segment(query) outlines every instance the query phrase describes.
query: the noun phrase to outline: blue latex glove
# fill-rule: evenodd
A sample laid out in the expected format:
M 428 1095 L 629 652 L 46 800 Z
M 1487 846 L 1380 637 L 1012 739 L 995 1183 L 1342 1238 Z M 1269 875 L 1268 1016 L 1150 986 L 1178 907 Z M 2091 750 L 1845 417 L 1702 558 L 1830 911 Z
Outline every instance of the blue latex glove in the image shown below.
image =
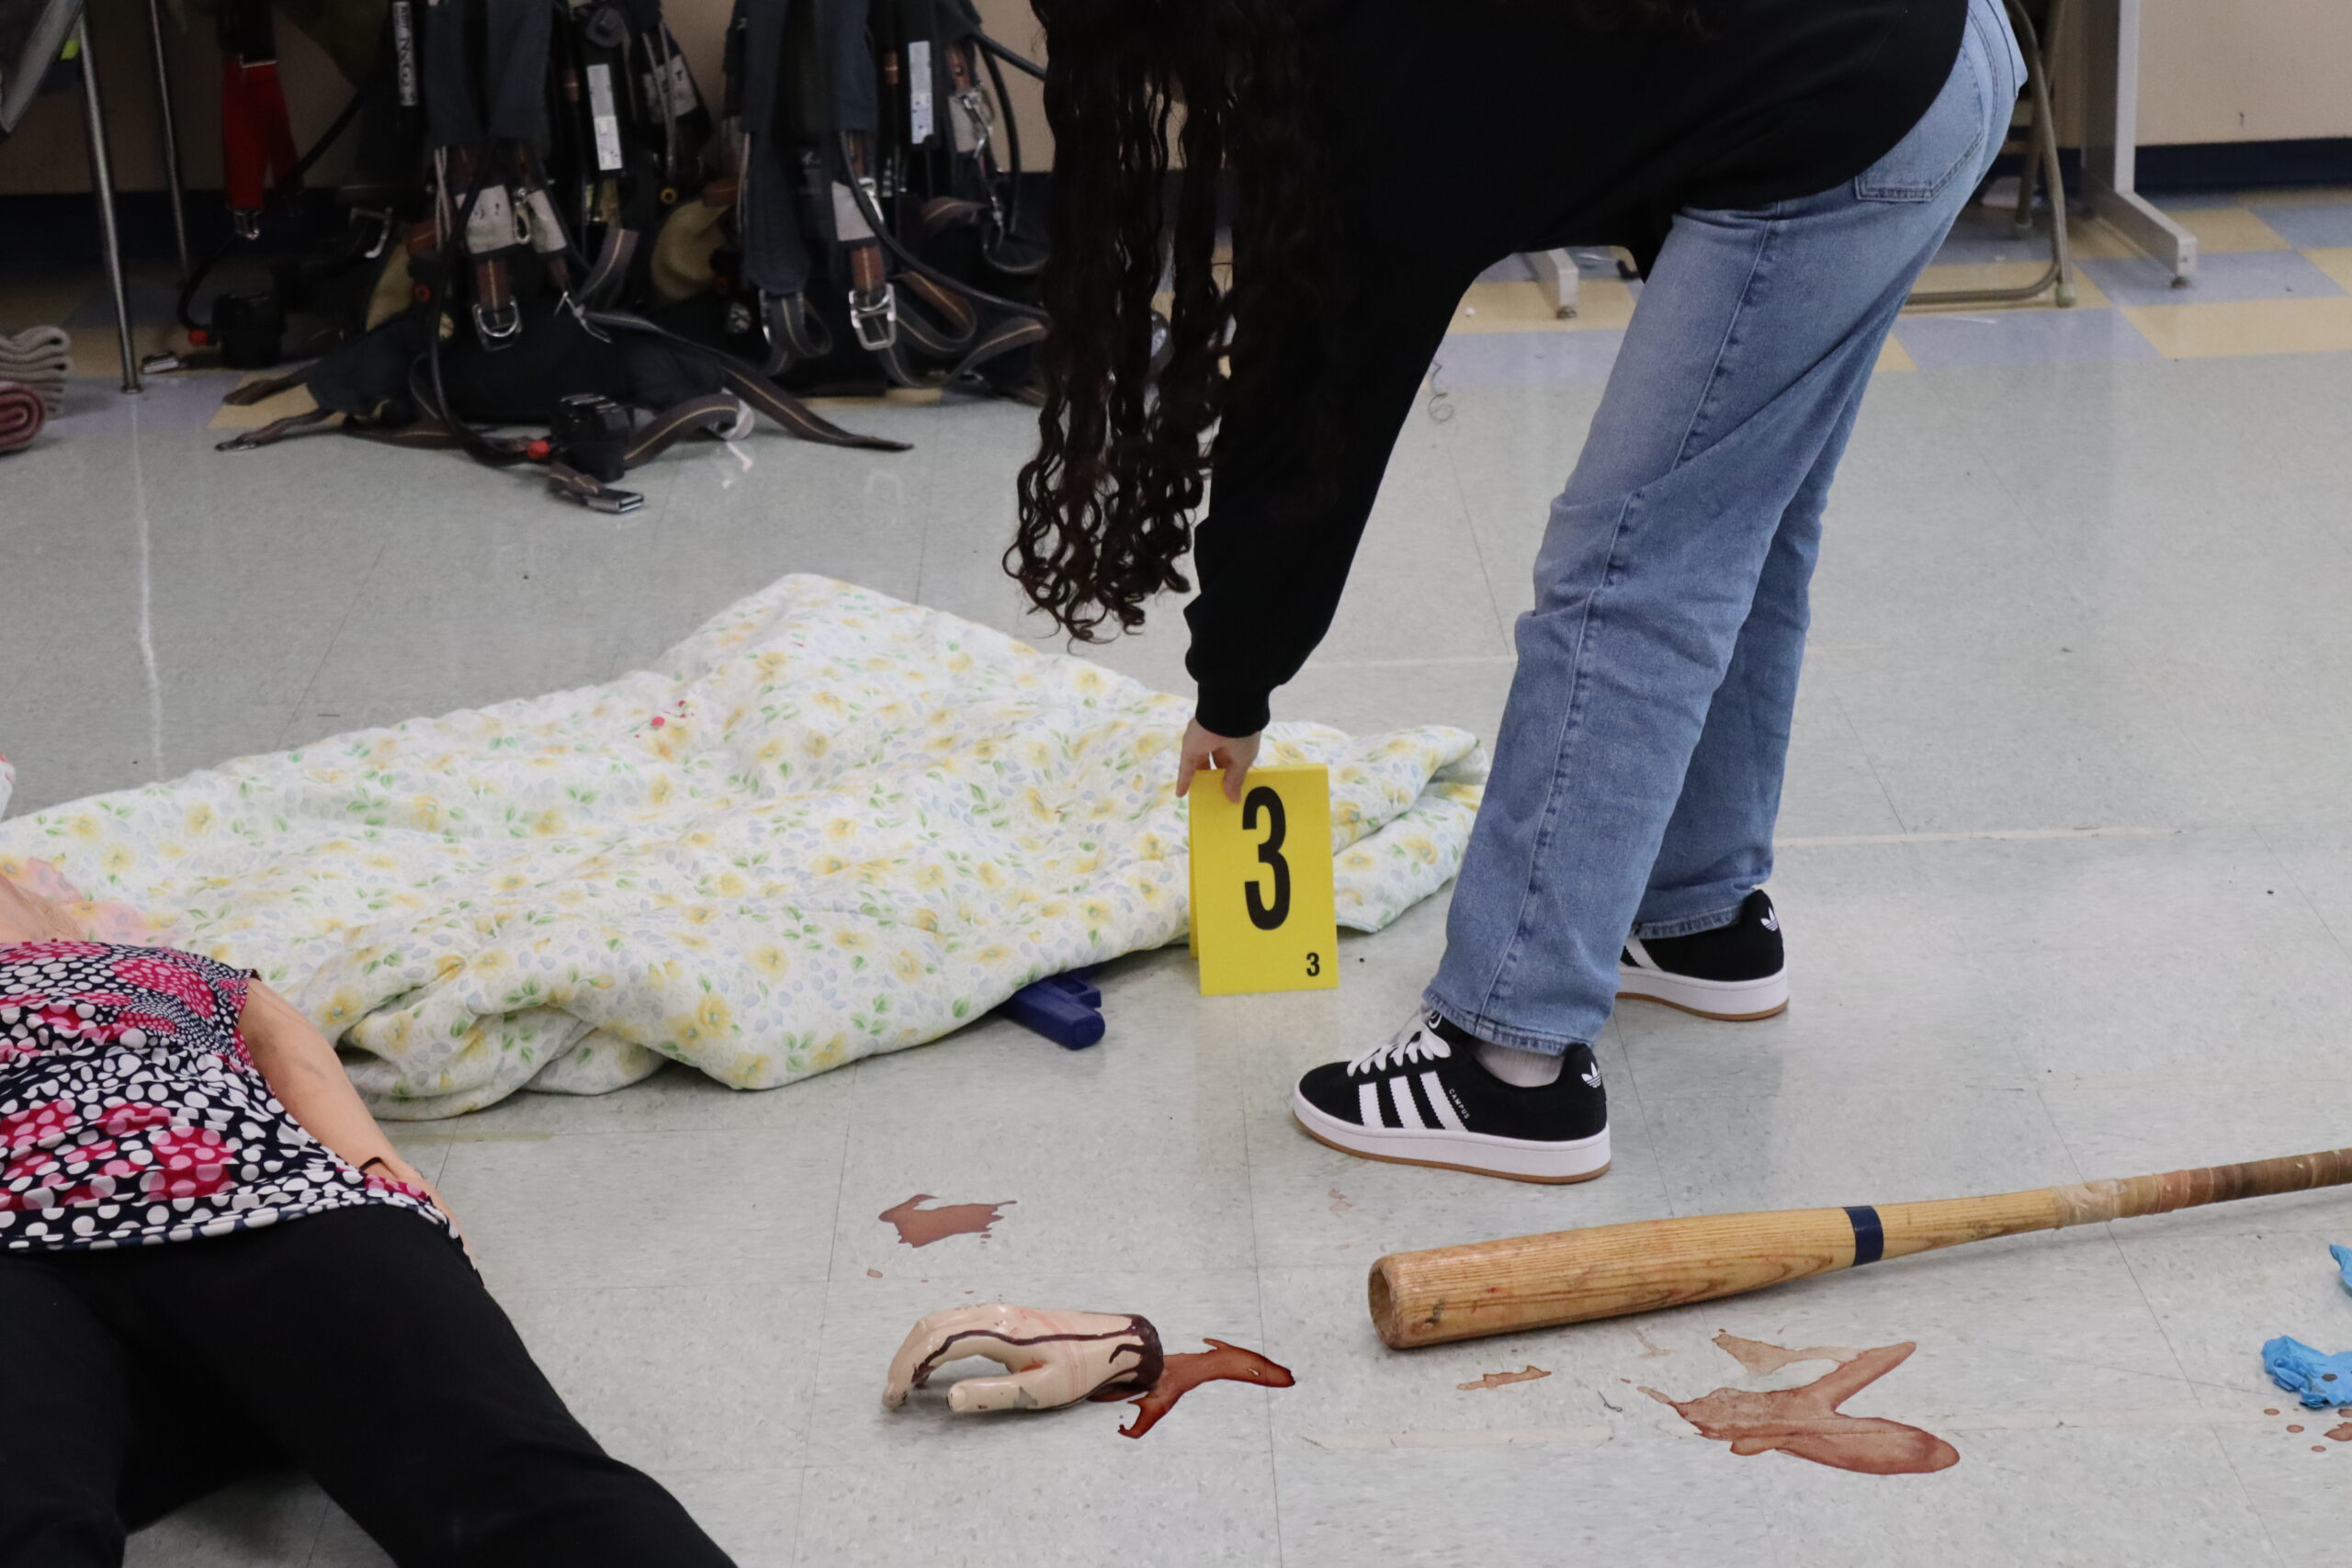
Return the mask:
M 2261 1348 L 2265 1369 L 2278 1387 L 2297 1395 L 2304 1405 L 2314 1409 L 2352 1403 L 2352 1352 L 2329 1355 L 2284 1335 L 2267 1341 Z

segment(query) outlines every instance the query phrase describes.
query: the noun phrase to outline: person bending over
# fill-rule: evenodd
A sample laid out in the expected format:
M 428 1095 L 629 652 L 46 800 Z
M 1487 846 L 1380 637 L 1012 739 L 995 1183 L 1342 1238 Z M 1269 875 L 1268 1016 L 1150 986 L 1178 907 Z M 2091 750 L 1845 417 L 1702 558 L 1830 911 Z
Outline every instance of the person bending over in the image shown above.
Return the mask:
M 569 1413 L 469 1262 L 446 1205 L 374 1124 L 325 1039 L 292 1007 L 246 973 L 188 953 L 90 939 L 60 904 L 0 874 L 0 1562 L 42 1568 L 109 1568 L 123 1562 L 125 1534 L 242 1475 L 290 1463 L 306 1471 L 404 1568 L 725 1568 L 729 1561 L 661 1486 L 605 1453 Z
M 1395 1037 L 1305 1075 L 1292 1109 L 1310 1134 L 1350 1153 L 1551 1182 L 1598 1176 L 1609 1163 L 1605 1100 L 1591 1047 L 1619 995 L 1648 996 L 1712 1017 L 1763 1017 L 1786 1003 L 1781 937 L 1766 883 L 1824 502 L 1881 345 L 1905 295 L 1998 152 L 2024 68 L 1997 0 L 1035 0 L 1048 42 L 1047 113 L 1057 135 L 1041 449 L 1020 477 L 1020 531 L 1005 562 L 1035 604 L 1080 637 L 1137 626 L 1152 594 L 1188 587 L 1179 563 L 1190 547 L 1200 590 L 1186 610 L 1198 703 L 1177 765 L 1180 794 L 1198 767 L 1219 764 L 1236 798 L 1279 687 L 1328 629 L 1391 447 L 1465 287 L 1514 252 L 1623 243 L 1647 276 L 1580 457 L 1549 515 L 1491 777 L 1452 901 L 1446 953 L 1417 1013 Z M 1216 279 L 1221 178 L 1230 186 L 1231 287 Z M 1172 265 L 1164 342 L 1151 313 Z

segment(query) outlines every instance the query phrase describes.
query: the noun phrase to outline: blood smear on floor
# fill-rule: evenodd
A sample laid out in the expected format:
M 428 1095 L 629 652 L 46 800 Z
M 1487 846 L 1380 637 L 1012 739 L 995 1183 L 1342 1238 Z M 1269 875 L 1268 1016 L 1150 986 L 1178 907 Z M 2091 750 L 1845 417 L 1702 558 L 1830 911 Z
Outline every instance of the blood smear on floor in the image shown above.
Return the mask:
M 1003 1207 L 1010 1206 L 1012 1201 L 986 1203 L 944 1204 L 929 1210 L 920 1205 L 937 1201 L 933 1195 L 920 1193 L 884 1212 L 877 1218 L 895 1226 L 902 1243 L 918 1248 L 958 1235 L 978 1235 L 986 1238 Z
M 1929 1473 L 1959 1462 L 1959 1450 L 1931 1432 L 1890 1420 L 1843 1415 L 1836 1407 L 1897 1367 L 1916 1350 L 1915 1342 L 1863 1350 L 1809 1384 L 1765 1393 L 1722 1388 L 1690 1401 L 1679 1401 L 1646 1386 L 1640 1391 L 1674 1409 L 1707 1438 L 1727 1441 L 1735 1454 L 1747 1456 L 1777 1450 L 1826 1466 L 1871 1474 Z
M 1487 1390 L 1510 1384 L 1546 1378 L 1552 1375 L 1548 1371 L 1528 1364 L 1522 1371 L 1515 1372 L 1502 1371 L 1488 1373 L 1474 1381 L 1456 1384 L 1457 1389 L 1463 1391 Z
M 1133 1397 L 1131 1390 L 1106 1390 L 1091 1397 L 1104 1402 L 1130 1399 L 1140 1414 L 1132 1425 L 1121 1428 L 1122 1435 L 1138 1438 L 1154 1427 L 1189 1391 L 1210 1381 L 1239 1381 L 1279 1389 L 1293 1386 L 1295 1381 L 1290 1371 L 1258 1353 L 1213 1338 L 1204 1340 L 1213 1349 L 1200 1353 L 1179 1353 L 1167 1356 L 1161 1376 L 1140 1397 Z

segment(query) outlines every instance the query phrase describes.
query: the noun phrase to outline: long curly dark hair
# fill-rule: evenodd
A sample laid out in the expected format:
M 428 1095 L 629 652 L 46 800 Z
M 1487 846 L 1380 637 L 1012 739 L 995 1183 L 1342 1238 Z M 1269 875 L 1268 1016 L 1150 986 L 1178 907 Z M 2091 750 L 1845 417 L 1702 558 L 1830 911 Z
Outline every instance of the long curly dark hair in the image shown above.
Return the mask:
M 1033 0 L 1047 42 L 1045 107 L 1057 141 L 1043 297 L 1054 328 L 1036 354 L 1044 390 L 1039 452 L 1019 473 L 1019 527 L 1003 563 L 1034 604 L 1080 641 L 1139 627 L 1152 595 L 1190 587 L 1180 567 L 1209 473 L 1207 432 L 1234 397 L 1250 397 L 1272 378 L 1328 376 L 1339 351 L 1325 340 L 1327 261 L 1339 220 L 1322 158 L 1324 112 L 1306 41 L 1340 0 Z M 1702 31 L 1708 0 L 1569 0 L 1597 28 L 1625 19 Z M 1331 473 L 1336 436 L 1325 397 L 1303 396 L 1308 472 Z M 1221 281 L 1216 259 L 1221 186 L 1229 191 L 1233 266 Z M 1164 341 L 1154 302 L 1170 279 Z

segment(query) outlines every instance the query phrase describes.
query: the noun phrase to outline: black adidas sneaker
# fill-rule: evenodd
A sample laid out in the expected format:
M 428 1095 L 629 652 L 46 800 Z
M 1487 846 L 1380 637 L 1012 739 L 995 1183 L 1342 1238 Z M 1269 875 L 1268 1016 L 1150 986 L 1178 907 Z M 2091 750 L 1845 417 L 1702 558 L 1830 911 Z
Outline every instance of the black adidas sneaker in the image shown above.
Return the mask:
M 1556 1081 L 1535 1089 L 1517 1087 L 1494 1077 L 1477 1061 L 1473 1048 L 1448 1041 L 1435 1015 L 1417 1018 L 1387 1043 L 1346 1061 L 1323 1065 L 1304 1075 L 1294 1093 L 1294 1116 L 1309 1135 L 1341 1151 L 1377 1160 L 1437 1167 L 1533 1182 L 1564 1184 L 1602 1175 L 1611 1163 L 1605 1091 L 1589 1046 L 1572 1045 Z
M 1743 901 L 1737 919 L 1726 927 L 1680 937 L 1628 940 L 1621 957 L 1618 997 L 1652 999 L 1704 1018 L 1735 1022 L 1762 1019 L 1782 1012 L 1790 1002 L 1783 947 L 1777 914 L 1768 896 L 1758 888 Z

